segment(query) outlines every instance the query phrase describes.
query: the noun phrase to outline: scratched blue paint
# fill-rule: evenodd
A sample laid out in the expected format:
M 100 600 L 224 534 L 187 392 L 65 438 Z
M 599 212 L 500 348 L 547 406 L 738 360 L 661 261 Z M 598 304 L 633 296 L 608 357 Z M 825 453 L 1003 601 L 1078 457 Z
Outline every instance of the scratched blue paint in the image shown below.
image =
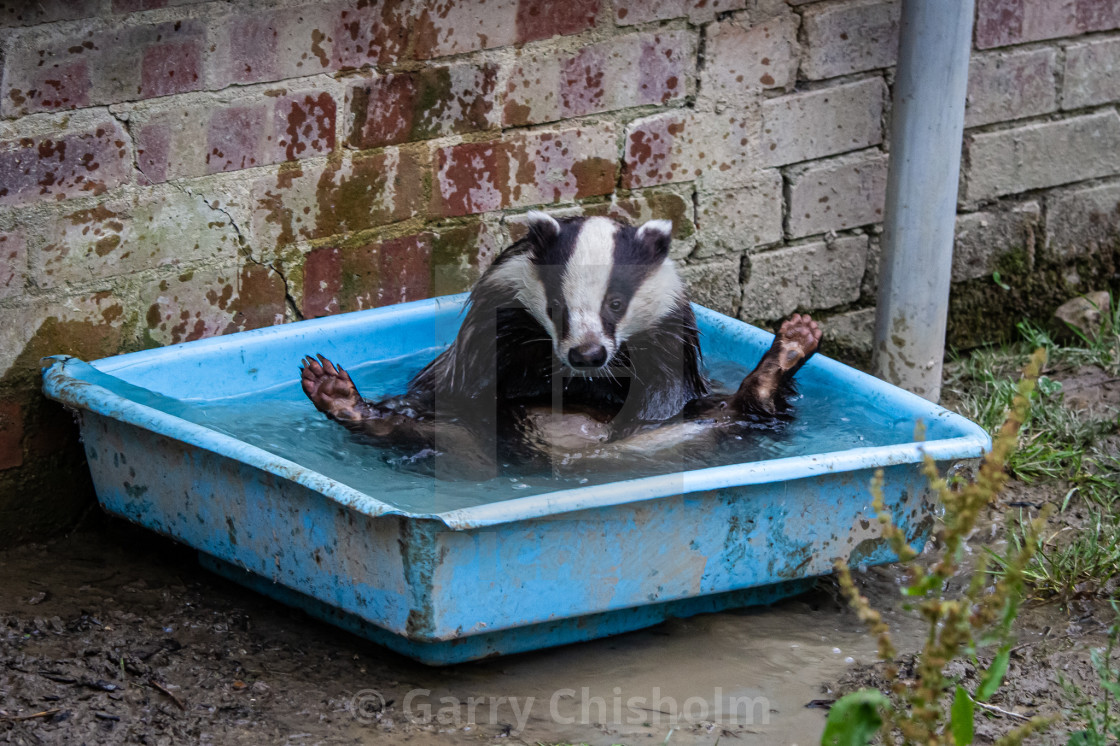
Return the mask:
M 667 618 L 774 600 L 803 589 L 841 558 L 867 566 L 895 559 L 879 537 L 867 487 L 873 468 L 886 468 L 886 502 L 916 548 L 924 543 L 932 527 L 933 506 L 918 467 L 924 451 L 943 465 L 980 456 L 991 444 L 981 428 L 939 407 L 819 355 L 798 376 L 839 393 L 857 390 L 900 416 L 924 419 L 931 440 L 702 469 L 570 489 L 433 514 L 411 513 L 265 451 L 177 416 L 178 401 L 204 388 L 213 396 L 233 396 L 272 386 L 291 376 L 292 361 L 311 348 L 350 359 L 380 359 L 438 347 L 454 337 L 464 296 L 454 296 L 202 340 L 88 363 L 57 356 L 43 373 L 45 394 L 82 412 L 84 444 L 100 501 L 105 509 L 196 548 L 206 565 L 246 585 L 426 663 L 444 664 L 589 639 L 647 626 Z M 706 352 L 752 360 L 769 344 L 770 334 L 697 307 Z

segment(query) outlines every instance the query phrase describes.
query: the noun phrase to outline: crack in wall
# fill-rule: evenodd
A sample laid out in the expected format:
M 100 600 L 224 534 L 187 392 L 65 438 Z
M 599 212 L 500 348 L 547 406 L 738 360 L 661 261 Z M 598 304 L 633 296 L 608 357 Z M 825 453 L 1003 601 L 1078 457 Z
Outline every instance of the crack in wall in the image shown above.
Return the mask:
M 271 263 L 258 258 L 253 255 L 250 243 L 230 211 L 224 208 L 215 200 L 213 203 L 204 196 L 194 194 L 184 187 L 184 191 L 192 196 L 197 196 L 208 208 L 219 213 L 224 216 L 236 234 L 240 255 L 251 263 L 265 268 L 273 272 L 280 278 L 284 288 L 285 306 L 288 313 L 292 318 L 287 320 L 300 320 L 304 318 L 298 304 L 292 294 L 289 280 L 285 273 Z
M 251 263 L 265 268 L 276 274 L 283 283 L 287 321 L 304 319 L 304 317 L 291 291 L 290 283 L 286 274 L 273 264 L 253 255 L 250 241 L 246 238 L 246 234 L 228 209 L 222 207 L 216 200 L 212 202 L 201 194 L 197 194 L 188 187 L 173 180 L 161 182 L 194 199 L 198 199 L 209 209 L 222 215 L 235 233 L 238 255 Z M 122 126 L 128 138 L 133 168 L 150 184 L 157 183 L 146 174 L 140 164 L 136 142 L 132 131 L 130 118 L 126 112 L 115 112 L 110 106 L 108 111 Z

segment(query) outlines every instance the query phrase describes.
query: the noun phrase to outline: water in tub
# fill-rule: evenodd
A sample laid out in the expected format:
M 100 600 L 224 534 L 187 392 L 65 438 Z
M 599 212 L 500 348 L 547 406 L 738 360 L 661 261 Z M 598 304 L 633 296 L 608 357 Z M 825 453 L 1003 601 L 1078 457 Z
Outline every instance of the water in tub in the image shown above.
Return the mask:
M 314 409 L 294 378 L 283 384 L 237 396 L 206 399 L 172 399 L 124 383 L 130 397 L 177 416 L 231 436 L 299 464 L 407 511 L 433 513 L 599 483 L 713 466 L 912 442 L 915 422 L 889 413 L 858 392 L 839 393 L 804 380 L 794 404 L 794 421 L 777 428 L 760 428 L 726 440 L 716 449 L 700 454 L 688 449 L 663 448 L 644 458 L 629 452 L 622 467 L 576 452 L 560 455 L 555 468 L 546 474 L 509 471 L 494 480 L 479 482 L 419 478 L 409 456 L 393 453 L 364 443 Z M 404 392 L 410 377 L 437 353 L 434 349 L 383 361 L 347 367 L 361 392 L 370 399 Z M 734 361 L 708 357 L 705 364 L 718 389 L 734 388 L 748 370 Z M 111 387 L 121 390 L 118 380 Z

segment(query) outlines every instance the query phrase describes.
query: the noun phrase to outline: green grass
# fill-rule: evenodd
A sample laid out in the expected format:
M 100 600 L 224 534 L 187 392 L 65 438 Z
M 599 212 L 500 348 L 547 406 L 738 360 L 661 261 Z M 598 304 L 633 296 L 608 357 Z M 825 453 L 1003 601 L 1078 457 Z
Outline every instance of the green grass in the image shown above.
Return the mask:
M 1097 366 L 1111 376 L 1120 377 L 1120 304 L 1108 310 L 1102 334 L 1091 338 L 1079 333 L 1071 344 L 1060 344 L 1040 326 L 1026 321 L 1019 324 L 1022 342 L 1004 347 L 979 350 L 967 356 L 958 356 L 950 363 L 943 391 L 947 404 L 992 432 L 999 426 L 1015 391 L 1014 379 L 1034 348 L 1046 347 L 1049 360 L 1035 392 L 1030 415 L 1020 434 L 1019 447 L 1008 463 L 1009 475 L 1027 484 L 1037 486 L 1057 508 L 1055 532 L 1040 538 L 1040 547 L 1025 576 L 1037 596 L 1066 598 L 1103 592 L 1109 579 L 1120 574 L 1120 459 L 1103 445 L 1104 439 L 1120 431 L 1118 411 L 1078 411 L 1067 406 L 1061 378 L 1085 366 Z M 1011 543 L 1024 541 L 1024 518 L 1010 532 Z
M 1116 413 L 1090 415 L 1073 411 L 1064 405 L 1062 384 L 1044 374 L 1040 379 L 1029 419 L 1024 428 L 1018 450 L 1009 463 L 1011 474 L 1022 481 L 1031 482 L 1041 479 L 1090 479 L 1104 466 L 1115 466 L 1115 461 L 1098 452 L 1095 445 L 1101 438 L 1118 430 Z M 1029 345 L 1019 345 L 1015 347 L 979 351 L 955 361 L 945 384 L 945 394 L 956 409 L 992 432 L 999 426 L 1014 393 L 1013 373 L 1021 369 L 1029 354 Z M 1049 348 L 1051 370 L 1069 348 Z
M 1094 511 L 1087 522 L 1079 527 L 1063 526 L 1047 536 L 1040 537 L 1034 560 L 1023 570 L 1023 577 L 1038 596 L 1068 599 L 1080 596 L 1109 595 L 1107 582 L 1120 572 L 1120 525 L 1112 518 L 1106 518 L 1102 511 Z M 997 567 L 1006 567 L 1008 559 L 1020 550 L 1028 535 L 1026 521 L 1022 516 L 1010 533 L 1010 540 L 1014 551 L 1008 554 L 991 553 Z

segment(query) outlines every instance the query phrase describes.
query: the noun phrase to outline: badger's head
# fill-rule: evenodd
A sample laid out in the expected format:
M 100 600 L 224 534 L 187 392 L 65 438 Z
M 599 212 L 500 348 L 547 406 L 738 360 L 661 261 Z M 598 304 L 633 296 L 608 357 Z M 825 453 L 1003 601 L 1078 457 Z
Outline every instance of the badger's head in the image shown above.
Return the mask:
M 589 375 L 611 364 L 623 343 L 636 334 L 654 327 L 684 302 L 684 289 L 672 260 L 668 258 L 672 225 L 668 220 L 652 220 L 635 229 L 604 217 L 577 218 L 558 221 L 542 212 L 529 212 L 529 249 L 518 257 L 507 277 L 516 284 L 516 297 L 550 335 L 557 358 L 573 370 Z

